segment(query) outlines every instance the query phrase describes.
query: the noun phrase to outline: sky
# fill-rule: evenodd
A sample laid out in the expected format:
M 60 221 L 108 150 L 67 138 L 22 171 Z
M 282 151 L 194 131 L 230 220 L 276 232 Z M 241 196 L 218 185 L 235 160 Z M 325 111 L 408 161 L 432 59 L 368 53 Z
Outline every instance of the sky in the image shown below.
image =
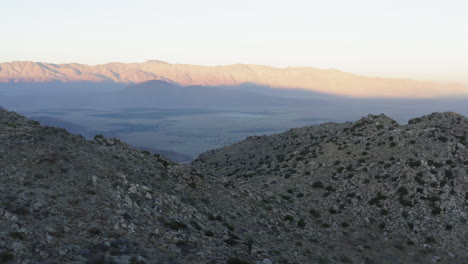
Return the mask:
M 277 67 L 302 66 L 321 68 L 332 68 L 364 75 L 468 83 L 468 1 L 464 0 L 311 0 L 238 0 L 234 1 L 212 0 L 79 0 L 8 0 L 0 2 L 0 62 L 19 61 L 36 61 L 56 63 L 71 63 L 98 64 L 110 62 L 142 62 L 153 59 L 174 63 L 209 65 L 219 65 L 240 63 L 269 65 Z

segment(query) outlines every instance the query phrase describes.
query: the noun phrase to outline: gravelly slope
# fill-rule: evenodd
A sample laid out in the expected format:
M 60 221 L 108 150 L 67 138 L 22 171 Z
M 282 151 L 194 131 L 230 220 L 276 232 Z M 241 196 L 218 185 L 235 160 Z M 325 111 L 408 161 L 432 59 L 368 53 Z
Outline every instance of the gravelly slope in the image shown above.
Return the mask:
M 91 141 L 56 128 L 45 127 L 12 112 L 0 109 L 0 263 L 295 263 L 467 263 L 467 144 L 468 122 L 465 117 L 452 113 L 434 114 L 411 120 L 411 124 L 402 126 L 385 116 L 369 116 L 354 123 L 328 124 L 291 130 L 285 133 L 266 137 L 253 137 L 232 146 L 208 152 L 188 166 L 180 166 L 160 156 L 139 151 L 115 139 L 97 138 Z

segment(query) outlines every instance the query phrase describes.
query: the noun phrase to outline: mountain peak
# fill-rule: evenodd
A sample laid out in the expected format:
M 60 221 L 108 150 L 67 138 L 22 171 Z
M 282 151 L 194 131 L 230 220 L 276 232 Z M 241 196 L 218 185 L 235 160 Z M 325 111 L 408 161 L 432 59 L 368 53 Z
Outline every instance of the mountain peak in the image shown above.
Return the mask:
M 169 63 L 164 61 L 158 60 L 148 60 L 143 63 L 150 64 L 169 64 Z

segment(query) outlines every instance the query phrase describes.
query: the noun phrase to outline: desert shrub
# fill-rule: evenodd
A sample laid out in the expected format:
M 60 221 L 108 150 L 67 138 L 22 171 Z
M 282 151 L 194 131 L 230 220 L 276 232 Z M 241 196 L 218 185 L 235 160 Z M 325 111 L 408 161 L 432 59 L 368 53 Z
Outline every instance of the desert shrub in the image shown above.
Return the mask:
M 306 224 L 304 220 L 305 219 L 300 219 L 297 224 L 300 228 L 304 228 Z
M 453 176 L 453 172 L 450 170 L 445 170 L 445 173 L 444 173 L 447 178 L 449 179 L 453 179 L 454 177 Z
M 436 243 L 436 239 L 432 236 L 428 236 L 427 238 L 426 236 L 426 243 L 433 244 L 431 243 Z
M 231 238 L 229 238 L 223 241 L 230 246 L 233 246 L 237 244 L 238 243 L 235 239 Z
M 409 217 L 409 213 L 407 211 L 403 211 L 402 214 L 403 217 L 405 218 Z
M 294 221 L 294 217 L 290 215 L 286 215 L 284 218 L 285 221 L 290 221 L 290 222 Z
M 17 232 L 12 232 L 8 235 L 11 237 L 15 239 L 23 239 L 23 235 L 21 233 Z
M 376 197 L 373 198 L 369 200 L 369 204 L 372 205 L 379 205 L 380 203 L 380 201 L 384 200 L 388 197 L 384 195 L 380 192 L 379 192 Z
M 0 263 L 8 263 L 8 262 L 13 260 L 14 259 L 14 255 L 11 253 L 7 251 L 2 251 L 0 254 Z
M 384 222 L 380 222 L 382 223 L 379 223 L 378 227 L 383 230 L 384 229 L 385 229 L 386 224 Z
M 229 258 L 226 263 L 229 264 L 251 264 L 251 262 L 249 261 L 237 258 Z
M 385 209 L 381 209 L 380 214 L 384 216 L 387 215 L 388 215 L 389 211 Z
M 171 222 L 168 222 L 164 223 L 164 225 L 174 230 L 178 230 L 187 228 L 187 225 L 181 222 L 175 221 Z
M 444 136 L 439 136 L 437 139 L 440 141 L 444 142 L 444 143 L 448 142 L 448 138 Z
M 309 213 L 314 217 L 316 218 L 320 218 L 321 216 L 319 212 L 313 209 L 310 209 Z
M 323 188 L 324 186 L 322 182 L 318 181 L 314 182 L 312 185 L 312 187 L 317 188 Z
M 419 160 L 410 160 L 406 163 L 412 168 L 420 167 L 422 164 L 423 163 Z
M 415 180 L 418 184 L 423 185 L 426 183 L 422 178 L 420 175 L 416 175 L 418 176 L 415 176 Z
M 399 187 L 397 191 L 397 193 L 401 196 L 407 195 L 409 192 L 407 189 L 408 188 L 403 187 Z

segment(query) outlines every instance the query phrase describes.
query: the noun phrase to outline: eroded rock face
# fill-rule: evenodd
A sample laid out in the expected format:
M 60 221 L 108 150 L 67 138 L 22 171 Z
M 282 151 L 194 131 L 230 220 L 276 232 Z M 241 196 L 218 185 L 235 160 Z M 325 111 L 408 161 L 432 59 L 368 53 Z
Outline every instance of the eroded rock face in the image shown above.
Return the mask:
M 452 113 L 434 114 L 410 121 L 408 125 L 401 126 L 384 115 L 366 117 L 356 122 L 340 124 L 331 123 L 290 130 L 283 134 L 249 138 L 235 145 L 207 152 L 189 166 L 183 166 L 172 162 L 161 156 L 139 151 L 116 139 L 97 137 L 91 142 L 58 128 L 42 127 L 37 123 L 7 110 L 0 110 L 0 262 L 23 263 L 431 263 L 462 263 L 466 260 L 468 159 L 467 144 L 468 122 L 465 117 Z

